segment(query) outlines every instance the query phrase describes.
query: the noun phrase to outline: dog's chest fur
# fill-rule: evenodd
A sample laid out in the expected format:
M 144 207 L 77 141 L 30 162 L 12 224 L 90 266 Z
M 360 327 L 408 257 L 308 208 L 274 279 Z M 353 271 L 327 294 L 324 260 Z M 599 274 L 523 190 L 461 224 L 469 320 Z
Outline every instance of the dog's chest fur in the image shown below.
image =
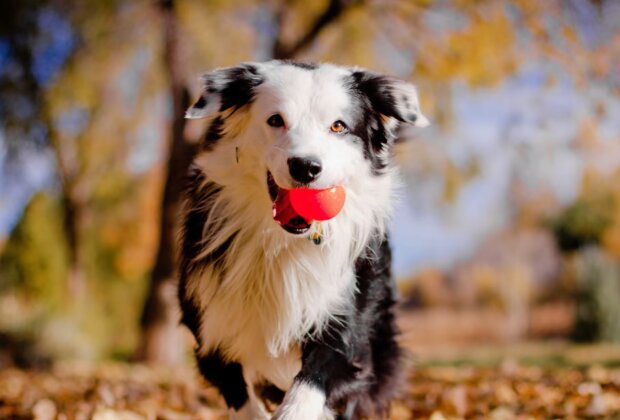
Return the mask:
M 299 368 L 298 357 L 294 357 L 292 367 L 290 351 L 297 352 L 298 345 L 304 336 L 315 329 L 319 330 L 329 317 L 345 309 L 348 296 L 353 292 L 353 274 L 339 267 L 333 267 L 319 255 L 324 251 L 309 242 L 305 246 L 282 250 L 279 256 L 267 256 L 259 249 L 252 250 L 248 247 L 239 250 L 239 254 L 229 256 L 244 262 L 233 269 L 236 273 L 234 281 L 225 279 L 217 290 L 207 285 L 216 283 L 211 269 L 200 280 L 200 285 L 212 290 L 201 291 L 200 301 L 204 309 L 200 333 L 203 351 L 217 347 L 230 359 L 239 361 L 242 365 L 256 368 L 264 377 L 282 369 L 286 370 L 281 374 L 287 378 L 269 378 L 278 385 L 291 379 Z M 303 252 L 303 263 L 293 256 L 297 252 Z M 340 276 L 329 276 L 338 271 Z M 273 365 L 289 365 L 277 368 Z
M 229 187 L 223 186 L 194 206 L 203 208 L 203 219 L 196 228 L 202 229 L 201 250 L 194 259 L 197 263 L 208 261 L 187 280 L 186 292 L 199 310 L 199 353 L 206 354 L 217 348 L 228 359 L 240 362 L 246 370 L 269 380 L 283 389 L 287 389 L 300 366 L 299 345 L 309 334 L 318 333 L 330 319 L 351 310 L 355 288 L 354 262 L 377 225 L 376 216 L 388 210 L 376 208 L 384 200 L 378 200 L 374 203 L 356 203 L 357 197 L 353 193 L 347 198 L 349 206 L 344 208 L 342 217 L 323 223 L 324 243 L 319 246 L 310 241 L 291 236 L 275 224 L 267 212 L 257 211 L 256 207 L 269 206 L 258 179 L 238 172 Z M 214 188 L 204 178 L 202 189 Z M 220 254 L 217 261 L 209 256 L 216 253 Z M 256 217 L 265 213 L 267 217 Z M 230 181 L 231 174 L 225 174 Z

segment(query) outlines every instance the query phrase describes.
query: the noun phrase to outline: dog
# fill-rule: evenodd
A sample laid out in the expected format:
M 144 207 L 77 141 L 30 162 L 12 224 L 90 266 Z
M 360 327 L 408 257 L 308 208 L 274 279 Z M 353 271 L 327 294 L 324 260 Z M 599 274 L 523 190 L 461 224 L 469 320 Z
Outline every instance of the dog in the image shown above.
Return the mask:
M 357 68 L 274 60 L 215 70 L 202 76 L 203 89 L 197 101 L 186 112 L 187 119 L 208 118 L 208 130 L 189 172 L 180 242 L 179 295 L 183 322 L 196 338 L 195 355 L 199 371 L 206 380 L 219 389 L 233 419 L 270 419 L 264 401 L 280 403 L 272 418 L 285 420 L 346 418 L 384 415 L 398 387 L 403 352 L 397 344 L 395 318 L 396 289 L 390 270 L 391 256 L 386 227 L 397 177 L 391 153 L 400 124 L 424 127 L 429 123 L 420 110 L 416 87 L 404 81 Z M 339 185 L 347 192 L 344 206 L 338 215 L 324 222 L 313 222 L 295 214 L 279 223 L 274 220 L 279 192 L 296 188 L 324 189 Z

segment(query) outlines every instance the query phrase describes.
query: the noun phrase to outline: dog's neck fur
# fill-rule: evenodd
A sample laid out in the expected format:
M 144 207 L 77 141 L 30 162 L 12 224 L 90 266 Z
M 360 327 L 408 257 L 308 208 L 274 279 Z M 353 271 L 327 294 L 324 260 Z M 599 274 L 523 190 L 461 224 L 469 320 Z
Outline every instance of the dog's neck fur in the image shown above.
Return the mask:
M 216 145 L 217 149 L 202 153 L 195 162 L 209 180 L 222 188 L 209 202 L 201 204 L 210 208 L 203 232 L 203 251 L 196 259 L 209 255 L 228 242 L 222 264 L 208 266 L 200 272 L 201 279 L 192 283 L 194 289 L 188 291 L 203 311 L 201 322 L 201 352 L 206 353 L 217 347 L 231 360 L 262 364 L 262 360 L 251 359 L 282 356 L 311 332 L 319 332 L 329 319 L 350 310 L 351 296 L 355 291 L 354 262 L 363 251 L 372 235 L 383 235 L 388 213 L 394 178 L 391 171 L 381 176 L 363 176 L 349 183 L 345 207 L 335 219 L 323 223 L 324 241 L 318 247 L 305 237 L 291 235 L 277 225 L 271 217 L 271 204 L 266 185 L 266 170 L 248 147 L 244 148 L 244 138 L 233 138 Z

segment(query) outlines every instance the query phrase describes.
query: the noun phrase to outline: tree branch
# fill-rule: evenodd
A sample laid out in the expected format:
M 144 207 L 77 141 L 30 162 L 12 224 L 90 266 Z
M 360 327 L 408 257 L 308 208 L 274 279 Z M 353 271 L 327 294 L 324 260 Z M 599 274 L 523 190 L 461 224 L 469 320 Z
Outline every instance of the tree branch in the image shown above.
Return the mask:
M 290 45 L 286 45 L 282 42 L 281 35 L 282 18 L 283 14 L 281 10 L 278 14 L 276 18 L 279 24 L 278 34 L 275 41 L 272 52 L 273 57 L 277 59 L 286 59 L 291 58 L 297 55 L 303 50 L 313 43 L 321 32 L 328 26 L 339 19 L 346 11 L 357 5 L 363 4 L 366 0 L 330 0 L 329 5 L 322 14 L 318 16 L 313 24 L 308 31 L 295 42 Z

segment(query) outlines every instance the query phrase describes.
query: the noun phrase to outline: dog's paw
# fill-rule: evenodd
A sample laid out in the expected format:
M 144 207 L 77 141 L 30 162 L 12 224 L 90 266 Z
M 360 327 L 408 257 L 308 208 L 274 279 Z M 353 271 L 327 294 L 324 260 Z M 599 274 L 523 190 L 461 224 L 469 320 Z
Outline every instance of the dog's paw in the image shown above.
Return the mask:
M 312 385 L 301 383 L 295 383 L 291 389 L 287 393 L 281 405 L 275 413 L 271 420 L 332 420 L 333 416 L 330 411 L 325 405 L 326 398 L 324 393 Z
M 230 409 L 229 420 L 268 420 L 269 416 L 261 404 L 251 398 L 246 404 L 237 411 L 237 410 Z

